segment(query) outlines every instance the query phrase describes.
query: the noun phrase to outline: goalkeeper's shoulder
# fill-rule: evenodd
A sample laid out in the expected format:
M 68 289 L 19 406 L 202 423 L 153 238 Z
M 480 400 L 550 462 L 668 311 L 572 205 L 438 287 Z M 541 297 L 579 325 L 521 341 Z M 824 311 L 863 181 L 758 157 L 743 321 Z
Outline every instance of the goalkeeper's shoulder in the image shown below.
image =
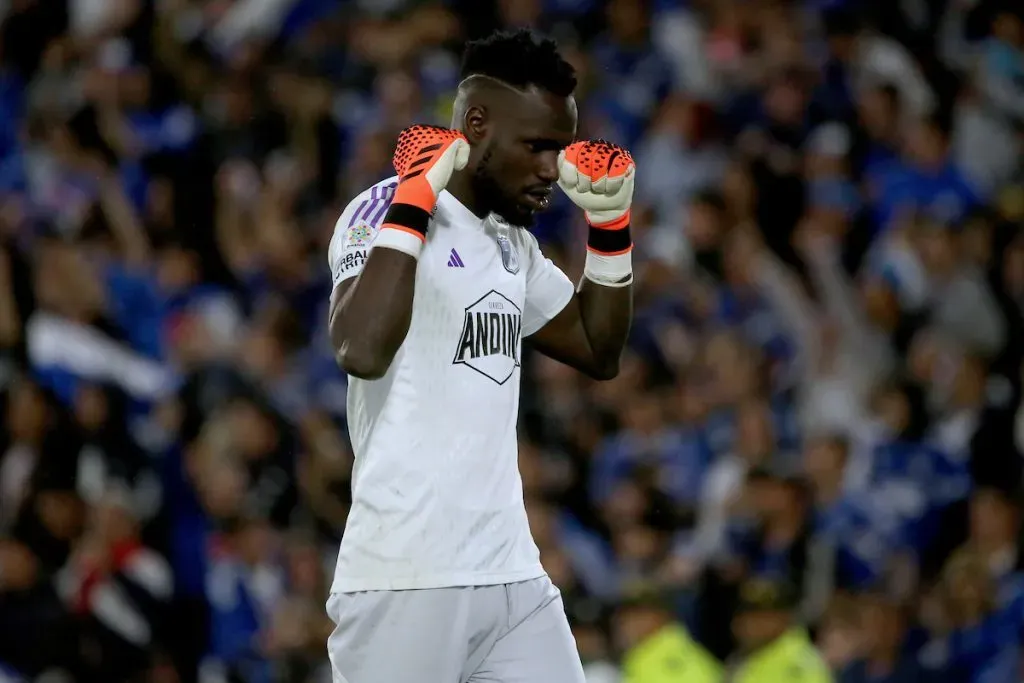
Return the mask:
M 351 199 L 344 208 L 336 224 L 336 230 L 354 224 L 363 223 L 374 228 L 379 227 L 394 197 L 395 190 L 398 184 L 398 176 L 392 176 L 368 187 Z
M 335 251 L 343 246 L 367 246 L 378 231 L 392 202 L 399 179 L 395 176 L 381 181 L 365 189 L 348 202 L 336 222 L 332 239 L 332 247 Z
M 336 283 L 359 270 L 367 257 L 368 251 L 377 234 L 394 196 L 398 181 L 396 176 L 381 181 L 365 189 L 348 202 L 337 221 L 329 244 L 328 259 Z

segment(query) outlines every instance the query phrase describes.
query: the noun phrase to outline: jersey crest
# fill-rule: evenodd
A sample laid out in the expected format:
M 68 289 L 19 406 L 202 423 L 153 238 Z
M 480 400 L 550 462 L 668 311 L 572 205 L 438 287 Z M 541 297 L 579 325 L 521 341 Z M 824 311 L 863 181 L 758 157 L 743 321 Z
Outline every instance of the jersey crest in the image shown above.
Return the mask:
M 509 238 L 504 235 L 498 235 L 496 239 L 501 254 L 502 264 L 507 271 L 512 274 L 517 274 L 521 268 L 518 260 L 518 256 Z
M 453 365 L 465 365 L 500 385 L 509 380 L 520 363 L 522 313 L 520 308 L 508 298 L 496 291 L 492 290 L 465 309 L 463 327 L 453 361 Z

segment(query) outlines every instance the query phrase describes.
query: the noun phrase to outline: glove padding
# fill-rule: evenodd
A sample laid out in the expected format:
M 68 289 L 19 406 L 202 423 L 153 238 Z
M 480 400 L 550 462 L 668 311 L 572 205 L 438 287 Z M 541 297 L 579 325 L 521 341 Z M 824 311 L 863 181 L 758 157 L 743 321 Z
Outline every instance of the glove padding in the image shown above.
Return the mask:
M 433 210 L 440 192 L 445 188 L 454 172 L 465 168 L 469 160 L 470 148 L 468 141 L 461 132 L 445 128 L 425 125 L 414 125 L 401 132 L 393 158 L 393 167 L 400 178 L 393 202 L 413 205 L 429 212 Z
M 634 186 L 635 164 L 629 152 L 623 148 L 603 140 L 575 142 L 559 154 L 559 185 L 574 203 L 583 210 L 589 223 L 595 227 L 617 228 L 627 226 Z

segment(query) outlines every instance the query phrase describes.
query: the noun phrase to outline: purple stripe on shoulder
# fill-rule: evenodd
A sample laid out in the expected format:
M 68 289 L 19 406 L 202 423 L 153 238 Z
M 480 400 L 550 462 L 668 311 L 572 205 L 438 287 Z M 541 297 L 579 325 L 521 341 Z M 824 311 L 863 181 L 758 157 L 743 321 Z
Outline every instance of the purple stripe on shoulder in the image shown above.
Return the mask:
M 372 187 L 371 192 L 370 203 L 362 213 L 361 218 L 364 222 L 368 221 L 370 217 L 379 205 L 383 189 L 376 185 Z
M 397 184 L 391 184 L 383 188 L 383 204 L 371 220 L 371 225 L 376 225 L 381 221 L 392 202 Z
M 353 227 L 359 219 L 360 215 L 370 200 L 364 200 L 353 213 L 349 223 L 347 227 Z

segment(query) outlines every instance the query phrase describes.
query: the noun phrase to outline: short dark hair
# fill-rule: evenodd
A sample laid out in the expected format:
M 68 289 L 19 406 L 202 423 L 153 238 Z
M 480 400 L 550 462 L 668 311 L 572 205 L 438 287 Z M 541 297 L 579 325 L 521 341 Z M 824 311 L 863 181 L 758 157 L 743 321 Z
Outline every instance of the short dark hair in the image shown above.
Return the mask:
M 497 79 L 516 87 L 523 88 L 533 85 L 558 96 L 566 97 L 571 95 L 577 84 L 575 68 L 562 57 L 555 42 L 528 29 L 521 29 L 516 31 L 496 32 L 483 39 L 469 42 L 464 53 L 461 73 L 463 78 L 475 75 L 482 75 Z

